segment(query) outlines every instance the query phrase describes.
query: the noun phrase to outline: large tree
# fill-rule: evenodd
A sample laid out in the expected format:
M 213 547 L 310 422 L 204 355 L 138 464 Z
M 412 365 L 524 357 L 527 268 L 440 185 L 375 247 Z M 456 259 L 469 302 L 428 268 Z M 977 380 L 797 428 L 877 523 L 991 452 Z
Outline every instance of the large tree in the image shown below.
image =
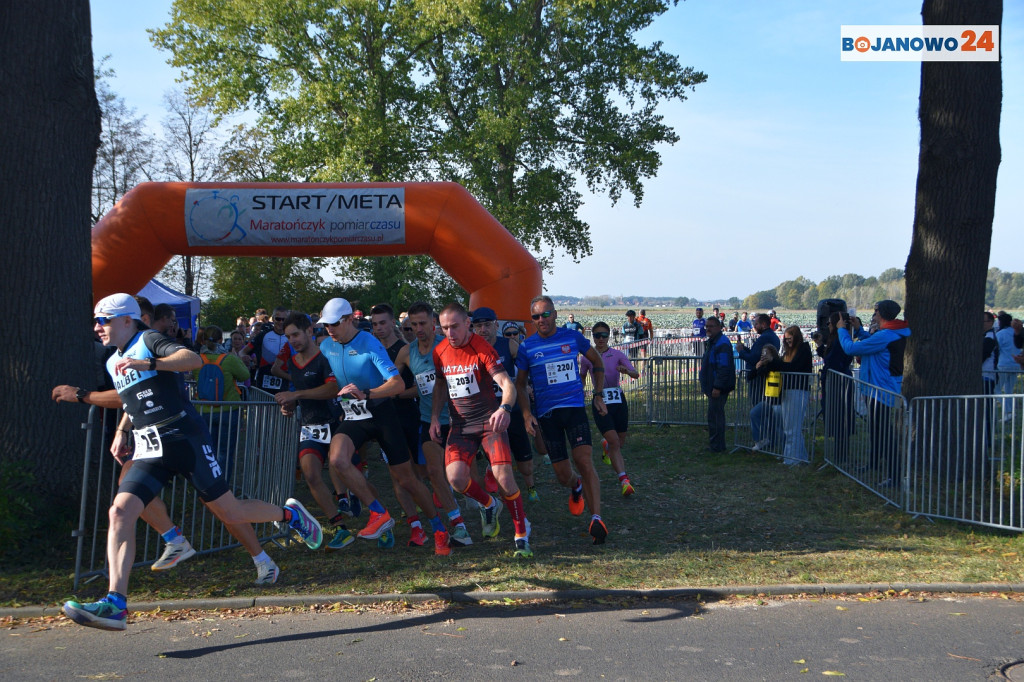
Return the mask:
M 905 396 L 978 394 L 982 393 L 980 366 L 982 337 L 981 330 L 1000 152 L 999 133 L 1002 93 L 1001 66 L 1000 62 L 923 62 L 919 113 L 921 134 L 912 246 L 906 265 L 906 319 L 911 328 L 903 388 Z M 925 0 L 922 13 L 924 25 L 1002 25 L 1002 0 Z M 958 313 L 951 316 L 935 314 L 944 310 Z
M 4 490 L 0 511 L 20 495 L 11 478 L 14 474 L 33 488 L 24 499 L 35 507 L 35 515 L 17 509 L 14 516 L 0 519 L 6 537 L 12 526 L 37 518 L 51 518 L 55 512 L 77 512 L 75 501 L 80 493 L 84 438 L 80 425 L 86 414 L 82 407 L 55 404 L 49 399 L 52 386 L 63 383 L 91 386 L 93 382 L 91 315 L 90 208 L 91 174 L 99 142 L 100 115 L 95 92 L 88 0 L 40 0 L 32 3 L 6 2 L 0 10 L 0 138 L 0 201 L 5 208 L 1 220 L 8 247 L 0 250 L 0 288 L 7 298 L 10 317 L 0 369 L 5 396 L 0 405 L 0 476 Z M 58 320 L 59 346 L 47 343 L 42 320 Z M 46 532 L 65 530 L 54 524 Z
M 683 67 L 658 44 L 639 46 L 635 36 L 669 8 L 668 0 L 492 2 L 488 0 L 291 0 L 175 0 L 170 23 L 153 33 L 154 43 L 172 53 L 171 63 L 183 69 L 198 96 L 223 113 L 255 108 L 275 147 L 275 158 L 295 180 L 328 181 L 455 179 L 469 188 L 508 230 L 539 255 L 559 249 L 578 259 L 590 253 L 589 226 L 576 215 L 582 199 L 576 188 L 577 176 L 616 202 L 625 190 L 640 202 L 644 180 L 654 174 L 661 162 L 657 146 L 678 139 L 655 111 L 661 101 L 684 98 L 684 91 L 703 81 L 705 75 Z M 354 277 L 375 268 L 374 281 L 387 282 L 395 267 L 372 263 L 349 270 Z M 407 258 L 402 267 L 419 269 L 419 262 Z
M 219 149 L 214 116 L 197 102 L 194 96 L 180 90 L 165 93 L 165 102 L 168 114 L 163 123 L 162 168 L 161 177 L 167 181 L 190 182 L 207 182 L 221 179 L 222 175 L 218 161 Z M 208 297 L 212 257 L 204 256 L 178 255 L 171 259 L 161 272 L 161 276 L 169 285 L 177 287 L 187 295 Z

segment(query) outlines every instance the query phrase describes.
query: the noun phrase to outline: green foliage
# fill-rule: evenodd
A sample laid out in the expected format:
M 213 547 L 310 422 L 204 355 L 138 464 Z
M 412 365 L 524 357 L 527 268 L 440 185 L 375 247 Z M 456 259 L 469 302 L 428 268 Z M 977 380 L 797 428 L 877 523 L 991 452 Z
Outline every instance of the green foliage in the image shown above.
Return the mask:
M 293 258 L 220 257 L 214 260 L 213 289 L 215 295 L 204 304 L 203 319 L 205 324 L 217 324 L 225 329 L 233 328 L 236 317 L 240 315 L 250 316 L 259 306 L 270 310 L 279 305 L 294 310 L 309 312 L 319 311 L 327 300 L 336 296 L 352 296 L 351 290 L 323 282 L 320 272 L 326 265 L 326 258 L 303 259 Z
M 481 0 L 394 0 L 389 2 L 304 0 L 174 0 L 171 22 L 152 33 L 153 43 L 171 53 L 171 64 L 183 69 L 196 95 L 220 113 L 254 110 L 261 116 L 258 128 L 270 169 L 291 179 L 306 181 L 364 181 L 455 180 L 466 186 L 511 233 L 536 253 L 561 249 L 577 259 L 590 253 L 589 226 L 577 217 L 582 195 L 574 188 L 578 177 L 616 203 L 625 190 L 640 203 L 645 179 L 654 176 L 661 162 L 657 146 L 679 139 L 655 111 L 660 102 L 685 99 L 685 92 L 705 80 L 704 74 L 682 66 L 658 44 L 639 45 L 635 36 L 669 8 L 668 0 L 621 0 L 615 3 L 580 0 L 498 3 Z M 381 274 L 369 289 L 387 284 L 387 269 L 363 264 L 345 264 L 343 270 L 360 276 Z M 251 145 L 240 146 L 234 160 L 252 168 Z M 433 290 L 451 289 L 444 280 L 430 283 Z M 238 140 L 253 143 L 252 134 Z
M 0 497 L 0 556 L 17 554 L 25 546 L 31 543 L 46 521 L 38 512 L 44 512 L 47 507 L 39 505 L 34 477 L 22 463 L 4 459 L 0 461 L 0 490 L 5 491 Z
M 778 302 L 775 289 L 767 290 L 757 292 L 744 298 L 742 307 L 751 310 L 757 310 L 764 311 L 777 306 Z
M 353 295 L 365 308 L 383 302 L 391 303 L 399 312 L 415 301 L 427 301 L 439 309 L 454 300 L 468 306 L 468 297 L 465 291 L 428 256 L 389 256 L 385 257 L 361 257 L 338 259 L 334 272 L 345 281 L 353 283 Z

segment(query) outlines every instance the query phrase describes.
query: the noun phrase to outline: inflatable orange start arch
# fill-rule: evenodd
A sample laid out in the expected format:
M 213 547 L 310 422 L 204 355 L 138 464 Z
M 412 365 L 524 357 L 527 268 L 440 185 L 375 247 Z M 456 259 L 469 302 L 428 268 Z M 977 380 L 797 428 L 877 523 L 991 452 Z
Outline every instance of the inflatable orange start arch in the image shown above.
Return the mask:
M 295 257 L 346 256 L 429 255 L 470 293 L 470 307 L 489 306 L 503 319 L 525 320 L 530 299 L 542 292 L 542 273 L 535 258 L 464 189 L 456 183 L 375 183 L 353 184 L 255 183 L 143 183 L 132 190 L 92 229 L 93 292 L 95 301 L 112 293 L 139 291 L 174 255 Z

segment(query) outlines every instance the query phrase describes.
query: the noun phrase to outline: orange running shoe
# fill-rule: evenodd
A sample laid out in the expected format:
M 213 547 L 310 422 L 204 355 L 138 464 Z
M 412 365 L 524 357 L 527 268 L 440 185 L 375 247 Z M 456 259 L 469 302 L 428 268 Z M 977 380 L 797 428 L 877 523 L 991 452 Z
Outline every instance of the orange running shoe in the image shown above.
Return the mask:
M 378 513 L 370 510 L 370 518 L 366 526 L 357 533 L 358 537 L 370 540 L 379 538 L 384 532 L 394 527 L 394 521 L 388 512 Z
M 604 544 L 609 533 L 606 526 L 602 520 L 594 518 L 591 522 L 589 528 L 589 534 L 593 537 L 595 545 Z
M 570 513 L 573 515 L 578 516 L 582 514 L 584 510 L 585 502 L 584 503 L 582 488 L 578 492 L 574 489 L 571 493 L 568 503 Z

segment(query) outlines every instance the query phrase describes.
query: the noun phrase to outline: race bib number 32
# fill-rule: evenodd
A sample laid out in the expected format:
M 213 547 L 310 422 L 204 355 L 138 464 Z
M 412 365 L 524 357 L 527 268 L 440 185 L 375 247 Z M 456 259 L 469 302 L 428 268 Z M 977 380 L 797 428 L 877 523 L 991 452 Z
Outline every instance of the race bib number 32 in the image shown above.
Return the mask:
M 545 366 L 548 385 L 558 384 L 578 380 L 578 375 L 575 361 L 570 359 L 547 363 Z
M 605 404 L 617 404 L 622 402 L 622 393 L 620 388 L 614 387 L 616 388 L 607 388 L 603 390 L 603 400 Z

